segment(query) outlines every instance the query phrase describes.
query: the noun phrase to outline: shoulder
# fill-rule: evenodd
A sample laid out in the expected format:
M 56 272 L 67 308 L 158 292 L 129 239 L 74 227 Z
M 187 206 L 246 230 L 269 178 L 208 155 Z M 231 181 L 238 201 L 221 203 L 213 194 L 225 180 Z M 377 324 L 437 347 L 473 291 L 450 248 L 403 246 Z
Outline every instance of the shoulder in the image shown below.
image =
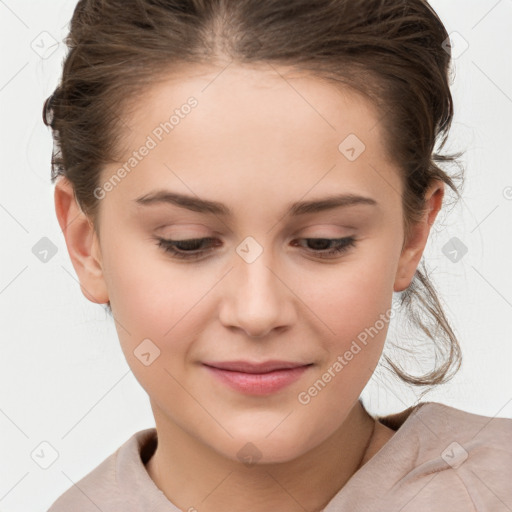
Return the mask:
M 419 457 L 422 449 L 426 452 L 422 455 L 437 454 L 440 448 L 444 448 L 441 454 L 443 459 L 451 467 L 460 466 L 471 458 L 473 463 L 486 459 L 501 460 L 510 463 L 512 455 L 512 419 L 501 417 L 492 417 L 472 413 L 436 402 L 425 402 L 417 411 L 416 425 L 420 432 L 429 434 L 426 438 L 427 442 L 420 444 Z
M 410 510 L 430 510 L 433 504 L 437 504 L 437 509 L 454 511 L 473 510 L 480 512 L 512 509 L 512 418 L 492 417 L 471 413 L 436 402 L 426 402 L 417 407 L 413 408 L 403 425 L 409 437 L 409 467 L 394 486 L 395 491 L 403 490 L 412 501 L 409 505 Z
M 49 508 L 48 512 L 63 512 L 72 510 L 78 512 L 97 512 L 101 505 L 97 504 L 98 498 L 98 494 L 103 494 L 110 493 L 112 499 L 116 499 L 117 494 L 115 474 L 116 460 L 120 448 L 94 469 L 77 482 L 67 489 Z
M 156 431 L 153 427 L 135 433 L 122 445 L 95 468 L 65 491 L 51 506 L 47 512 L 99 512 L 111 512 L 118 511 L 120 506 L 126 512 L 133 509 L 129 507 L 133 502 L 129 487 L 135 484 L 139 484 L 143 487 L 152 481 L 145 471 L 141 455 L 141 450 L 148 447 L 149 443 L 156 438 Z

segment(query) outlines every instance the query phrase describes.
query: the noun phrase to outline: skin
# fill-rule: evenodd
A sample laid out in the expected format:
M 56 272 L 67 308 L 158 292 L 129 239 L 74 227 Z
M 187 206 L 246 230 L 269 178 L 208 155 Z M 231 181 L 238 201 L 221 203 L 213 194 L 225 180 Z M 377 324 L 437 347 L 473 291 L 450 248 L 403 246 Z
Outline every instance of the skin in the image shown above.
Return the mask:
M 428 210 L 404 245 L 401 202 L 402 182 L 395 163 L 387 159 L 377 112 L 365 98 L 310 76 L 282 68 L 231 65 L 219 75 L 220 68 L 190 68 L 152 85 L 122 116 L 131 129 L 123 133 L 123 157 L 103 169 L 103 183 L 172 111 L 193 95 L 199 103 L 99 204 L 99 235 L 75 202 L 71 185 L 64 177 L 56 184 L 55 195 L 56 211 L 83 294 L 94 303 L 110 302 L 122 348 L 134 375 L 149 395 L 158 433 L 158 448 L 146 467 L 150 476 L 170 500 L 183 511 L 194 507 L 203 512 L 225 510 L 278 511 L 321 510 L 358 468 L 370 460 L 392 436 L 394 432 L 372 418 L 357 401 L 381 357 L 387 331 L 387 323 L 307 405 L 296 398 L 318 380 L 355 339 L 391 308 L 392 294 L 409 287 L 444 196 L 443 182 L 433 182 L 426 195 Z M 202 361 L 253 360 L 277 359 L 313 363 L 296 382 L 268 396 L 250 396 L 231 389 L 210 375 Z M 232 217 L 193 212 L 170 204 L 136 205 L 135 198 L 161 188 L 223 203 L 233 211 Z M 379 205 L 353 205 L 294 218 L 286 214 L 289 203 L 348 192 L 373 198 Z M 177 260 L 157 246 L 156 235 L 175 240 L 214 237 L 220 244 L 196 261 Z M 335 257 L 321 258 L 307 238 L 340 238 L 354 235 L 357 245 Z M 337 147 L 352 132 L 367 146 L 355 161 L 349 161 Z M 264 250 L 252 263 L 245 262 L 235 250 L 250 235 Z M 133 352 L 148 337 L 161 352 L 149 366 L 143 365 Z M 249 442 L 256 446 L 262 456 L 254 465 L 244 465 L 236 454 Z

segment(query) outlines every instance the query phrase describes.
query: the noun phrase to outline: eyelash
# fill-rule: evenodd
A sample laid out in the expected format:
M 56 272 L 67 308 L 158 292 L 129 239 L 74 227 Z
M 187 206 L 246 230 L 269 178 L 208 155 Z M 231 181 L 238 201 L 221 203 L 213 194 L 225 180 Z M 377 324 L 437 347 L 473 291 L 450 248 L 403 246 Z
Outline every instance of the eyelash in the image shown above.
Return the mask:
M 195 250 L 194 252 L 190 251 L 182 252 L 174 247 L 180 244 L 186 244 L 184 245 L 200 243 L 200 245 L 206 242 L 211 242 L 216 240 L 213 238 L 207 238 L 180 240 L 179 241 L 160 238 L 157 238 L 158 244 L 157 242 L 158 247 L 162 248 L 166 253 L 170 253 L 174 258 L 186 260 L 194 260 L 200 258 L 206 253 L 211 251 L 211 249 L 201 251 Z M 313 251 L 317 257 L 327 259 L 343 254 L 356 245 L 356 241 L 355 237 L 345 237 L 337 239 L 321 238 L 304 238 L 304 240 L 326 241 L 330 243 L 334 243 L 338 242 L 340 245 L 331 249 L 320 251 Z

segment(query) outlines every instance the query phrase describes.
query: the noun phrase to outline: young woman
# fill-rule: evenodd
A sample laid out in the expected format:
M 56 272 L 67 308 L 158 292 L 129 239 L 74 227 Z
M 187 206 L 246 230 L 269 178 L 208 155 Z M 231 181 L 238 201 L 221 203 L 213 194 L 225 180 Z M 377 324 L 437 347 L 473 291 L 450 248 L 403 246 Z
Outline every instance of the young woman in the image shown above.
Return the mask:
M 447 381 L 460 366 L 460 347 L 445 317 L 433 287 L 419 265 L 432 226 L 442 206 L 446 186 L 458 193 L 454 180 L 438 164 L 457 158 L 436 153 L 435 144 L 446 140 L 454 111 L 449 85 L 450 49 L 445 28 L 426 0 L 80 0 L 73 16 L 62 80 L 43 108 L 45 121 L 52 128 L 56 146 L 53 161 L 56 212 L 83 293 L 91 302 L 106 304 L 114 319 L 122 348 L 134 375 L 148 394 L 157 427 L 137 432 L 107 459 L 54 502 L 50 512 L 218 511 L 485 511 L 512 510 L 512 420 L 475 415 L 435 402 L 421 402 L 392 417 L 371 417 L 359 397 L 380 360 L 396 298 L 441 354 L 436 367 L 426 375 L 412 376 L 389 360 L 390 367 L 406 382 L 429 387 Z

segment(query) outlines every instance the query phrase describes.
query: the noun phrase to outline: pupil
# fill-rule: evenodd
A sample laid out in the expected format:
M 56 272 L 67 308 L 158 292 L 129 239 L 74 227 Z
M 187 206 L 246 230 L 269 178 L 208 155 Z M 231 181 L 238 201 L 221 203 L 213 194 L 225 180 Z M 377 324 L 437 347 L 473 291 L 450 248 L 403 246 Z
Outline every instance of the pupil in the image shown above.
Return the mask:
M 311 248 L 320 250 L 328 248 L 330 241 L 325 239 L 313 239 L 311 240 L 313 247 Z

